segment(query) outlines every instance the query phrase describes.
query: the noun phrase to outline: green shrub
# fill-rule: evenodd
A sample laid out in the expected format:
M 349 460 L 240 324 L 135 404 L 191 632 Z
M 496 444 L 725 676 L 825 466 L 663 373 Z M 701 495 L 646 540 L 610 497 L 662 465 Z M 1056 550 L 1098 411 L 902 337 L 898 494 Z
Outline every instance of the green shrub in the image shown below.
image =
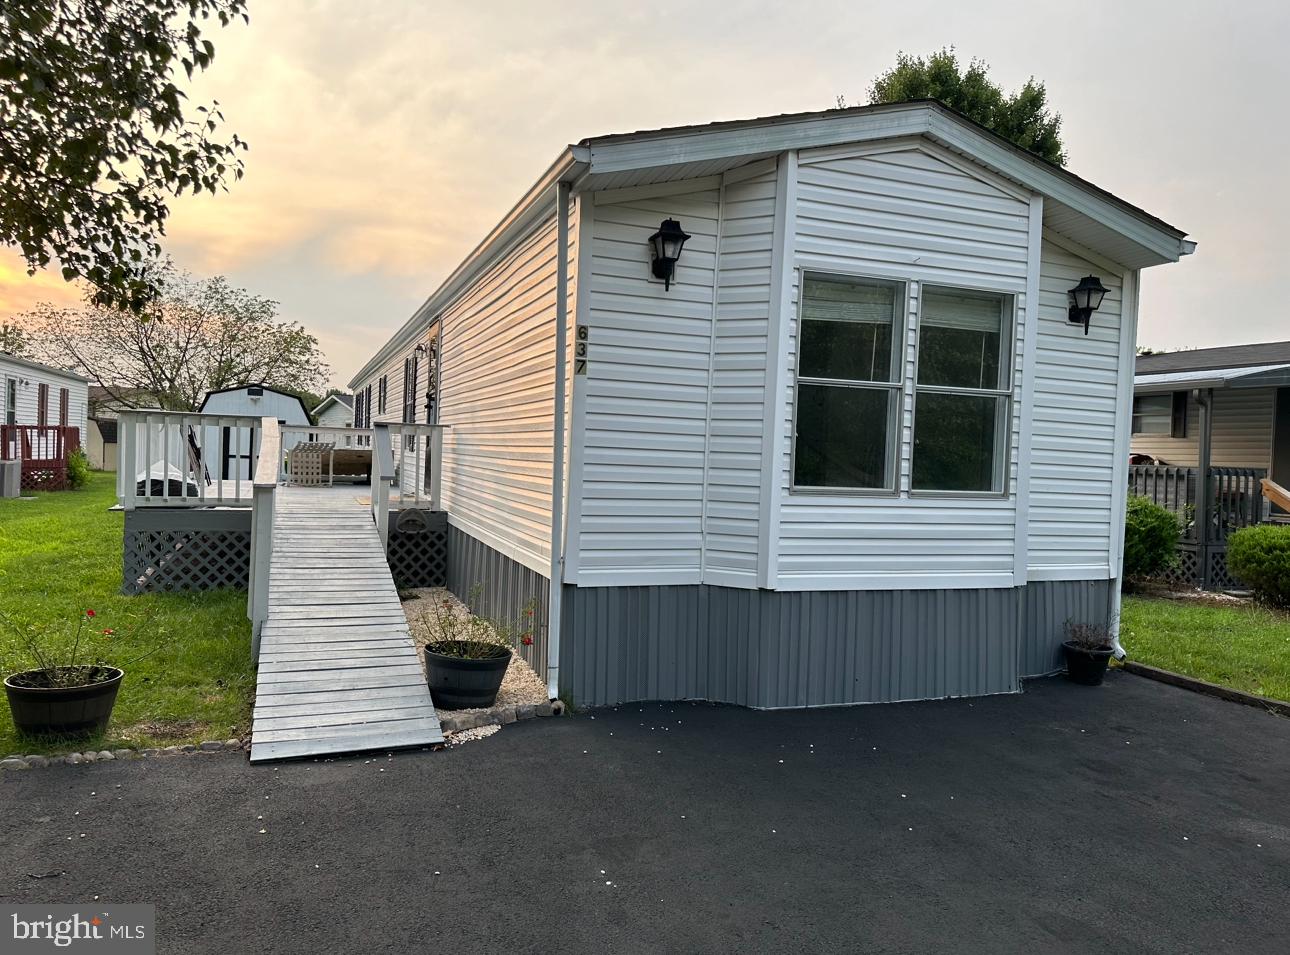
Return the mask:
M 1290 526 L 1262 525 L 1239 529 L 1228 538 L 1227 564 L 1230 572 L 1239 580 L 1250 587 L 1260 602 L 1279 607 L 1290 607 Z
M 68 468 L 67 473 L 69 486 L 73 489 L 80 489 L 88 482 L 90 475 L 90 466 L 88 458 L 83 450 L 77 449 L 68 456 Z
M 1160 573 L 1176 565 L 1180 526 L 1173 512 L 1143 497 L 1129 497 L 1126 513 L 1123 574 L 1127 577 L 1146 577 Z

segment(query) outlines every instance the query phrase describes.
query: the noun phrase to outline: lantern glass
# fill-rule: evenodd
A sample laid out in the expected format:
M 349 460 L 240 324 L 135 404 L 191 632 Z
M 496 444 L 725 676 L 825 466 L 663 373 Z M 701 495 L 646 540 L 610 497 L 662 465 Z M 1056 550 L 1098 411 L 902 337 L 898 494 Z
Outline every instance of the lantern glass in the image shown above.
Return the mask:
M 1090 275 L 1083 278 L 1077 286 L 1070 291 L 1075 307 L 1081 310 L 1092 311 L 1099 308 L 1108 289 L 1103 286 L 1098 277 Z

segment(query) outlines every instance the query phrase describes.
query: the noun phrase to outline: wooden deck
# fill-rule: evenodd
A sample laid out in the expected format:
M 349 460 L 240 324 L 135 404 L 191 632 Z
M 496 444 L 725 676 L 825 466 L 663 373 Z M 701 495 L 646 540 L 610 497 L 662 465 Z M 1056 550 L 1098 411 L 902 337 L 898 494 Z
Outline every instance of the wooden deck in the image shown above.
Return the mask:
M 423 746 L 444 740 L 371 513 L 355 499 L 361 488 L 278 487 L 274 509 L 267 620 L 262 628 L 250 760 L 255 762 L 326 754 Z

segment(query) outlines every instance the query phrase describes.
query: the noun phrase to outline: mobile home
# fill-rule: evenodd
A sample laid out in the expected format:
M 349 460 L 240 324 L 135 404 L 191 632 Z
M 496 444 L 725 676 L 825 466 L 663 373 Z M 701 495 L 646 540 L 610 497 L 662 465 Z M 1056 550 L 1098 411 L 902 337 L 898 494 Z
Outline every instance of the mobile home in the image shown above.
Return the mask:
M 589 705 L 647 698 L 697 698 L 763 707 L 828 705 L 1017 691 L 1021 678 L 1055 669 L 1064 621 L 1107 619 L 1118 593 L 1140 270 L 1177 261 L 1195 248 L 1182 231 L 931 102 L 808 113 L 598 137 L 568 147 L 483 241 L 352 379 L 358 423 L 404 422 L 442 425 L 439 501 L 449 526 L 448 584 L 461 595 L 482 584 L 486 611 L 508 611 L 535 599 L 547 626 L 534 661 L 556 691 Z

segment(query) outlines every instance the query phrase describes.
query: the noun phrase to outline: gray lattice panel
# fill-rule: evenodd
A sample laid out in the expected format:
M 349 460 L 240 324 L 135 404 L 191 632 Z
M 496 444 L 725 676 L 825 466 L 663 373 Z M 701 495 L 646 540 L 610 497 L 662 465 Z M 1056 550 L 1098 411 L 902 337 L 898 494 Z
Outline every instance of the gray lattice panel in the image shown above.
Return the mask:
M 1193 587 L 1201 586 L 1202 582 L 1201 568 L 1197 545 L 1180 544 L 1178 551 L 1178 564 L 1161 575 L 1167 582 L 1172 584 Z
M 390 515 L 389 536 L 387 558 L 394 581 L 399 588 L 436 587 L 446 585 L 448 576 L 448 535 L 446 513 L 423 510 L 404 509 Z
M 1227 561 L 1227 547 L 1212 547 L 1209 554 L 1209 590 L 1233 590 L 1239 591 L 1250 589 L 1231 573 Z
M 250 510 L 175 509 L 143 509 L 127 512 L 123 542 L 123 594 L 136 594 L 145 592 L 224 589 L 246 589 L 250 563 Z

